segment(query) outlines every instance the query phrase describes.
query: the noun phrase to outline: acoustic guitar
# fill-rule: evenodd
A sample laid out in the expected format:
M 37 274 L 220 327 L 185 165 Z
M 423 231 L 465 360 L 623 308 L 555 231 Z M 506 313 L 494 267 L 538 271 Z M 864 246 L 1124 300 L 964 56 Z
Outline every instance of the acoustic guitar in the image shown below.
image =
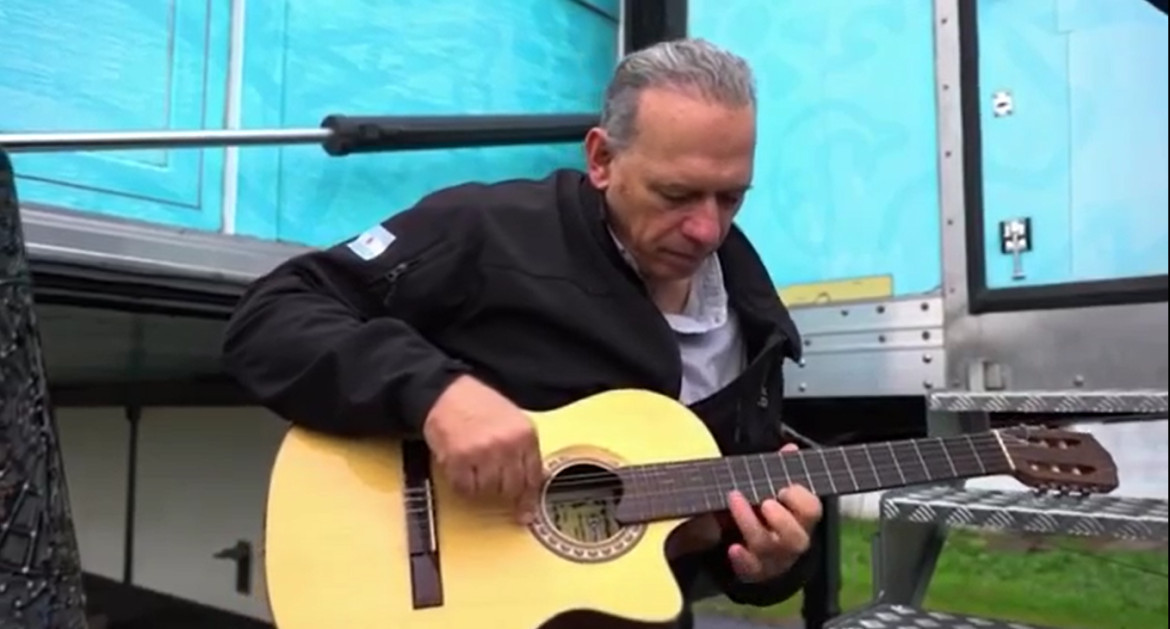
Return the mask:
M 645 391 L 621 390 L 599 394 L 553 411 L 530 414 L 538 432 L 547 477 L 539 513 L 531 526 L 517 524 L 508 505 L 469 500 L 456 493 L 430 461 L 426 446 L 416 441 L 346 439 L 294 428 L 285 436 L 272 470 L 266 513 L 265 574 L 272 613 L 278 629 L 538 629 L 670 625 L 679 615 L 684 601 L 663 554 L 666 538 L 681 523 L 695 515 L 724 511 L 728 494 L 737 489 L 757 504 L 790 484 L 801 484 L 819 495 L 838 495 L 1008 473 L 1034 489 L 1103 494 L 1117 487 L 1117 472 L 1111 457 L 1090 435 L 1043 428 L 1013 428 L 980 433 L 768 454 L 722 457 L 706 427 L 691 411 L 673 399 Z

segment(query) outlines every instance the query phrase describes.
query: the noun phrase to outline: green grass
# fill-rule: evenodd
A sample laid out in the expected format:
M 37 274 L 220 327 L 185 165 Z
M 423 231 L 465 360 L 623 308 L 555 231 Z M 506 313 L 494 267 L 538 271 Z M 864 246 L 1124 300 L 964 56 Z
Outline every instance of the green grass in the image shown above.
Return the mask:
M 1064 538 L 1033 541 L 1004 536 L 952 530 L 933 577 L 924 606 L 931 609 L 1073 629 L 1164 629 L 1167 625 L 1167 554 L 1165 548 L 1150 550 L 1103 548 L 1085 540 Z M 841 608 L 846 611 L 866 605 L 871 599 L 870 541 L 877 523 L 846 519 L 842 524 L 842 575 Z M 799 618 L 800 596 L 768 609 L 738 606 L 724 599 L 702 602 L 699 609 L 758 620 Z

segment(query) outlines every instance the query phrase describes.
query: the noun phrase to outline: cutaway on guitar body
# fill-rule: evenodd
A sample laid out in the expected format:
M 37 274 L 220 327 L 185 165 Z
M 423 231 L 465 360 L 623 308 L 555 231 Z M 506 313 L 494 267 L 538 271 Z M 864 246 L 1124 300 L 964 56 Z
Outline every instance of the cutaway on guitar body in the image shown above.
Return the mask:
M 287 435 L 274 465 L 269 492 L 266 528 L 266 577 L 270 605 L 278 629 L 350 628 L 355 629 L 582 629 L 600 626 L 640 628 L 671 625 L 681 611 L 683 600 L 664 556 L 665 541 L 680 519 L 624 523 L 617 518 L 627 485 L 639 482 L 621 471 L 632 466 L 719 456 L 717 446 L 701 422 L 688 409 L 665 397 L 640 391 L 616 391 L 596 396 L 552 412 L 532 414 L 540 439 L 547 478 L 537 519 L 527 528 L 516 523 L 508 505 L 470 501 L 459 495 L 432 466 L 421 443 L 338 438 L 293 428 Z

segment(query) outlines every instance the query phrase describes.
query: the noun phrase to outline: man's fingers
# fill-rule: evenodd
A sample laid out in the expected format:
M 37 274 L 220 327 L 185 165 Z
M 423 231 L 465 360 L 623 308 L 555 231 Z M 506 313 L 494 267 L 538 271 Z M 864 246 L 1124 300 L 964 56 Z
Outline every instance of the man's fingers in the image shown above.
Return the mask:
M 522 484 L 517 503 L 517 514 L 519 521 L 523 524 L 529 523 L 537 511 L 543 486 L 543 467 L 538 453 L 532 452 L 522 457 L 518 470 Z
M 770 543 L 771 535 L 769 531 L 756 515 L 752 506 L 740 492 L 732 492 L 729 496 L 728 502 L 729 510 L 746 543 L 747 547 L 753 549 L 764 547 Z
M 809 531 L 819 522 L 822 516 L 822 504 L 819 498 L 803 486 L 793 485 L 781 491 L 776 499 L 787 508 L 803 530 Z
M 739 544 L 731 544 L 728 549 L 728 555 L 729 561 L 733 569 L 740 579 L 749 581 L 760 578 L 764 571 L 763 563 L 760 558 L 743 546 Z
M 451 465 L 447 467 L 447 473 L 450 480 L 456 491 L 465 496 L 472 496 L 477 490 L 477 475 L 474 466 L 468 464 L 463 465 Z
M 517 500 L 523 495 L 526 490 L 526 476 L 522 461 L 515 460 L 510 462 L 506 461 L 500 461 L 501 468 L 499 493 L 504 499 L 511 500 Z
M 807 550 L 810 542 L 808 533 L 794 515 L 786 507 L 776 500 L 767 500 L 761 507 L 761 514 L 768 527 L 772 531 L 774 546 L 768 549 L 773 552 L 782 552 L 786 554 L 799 554 Z

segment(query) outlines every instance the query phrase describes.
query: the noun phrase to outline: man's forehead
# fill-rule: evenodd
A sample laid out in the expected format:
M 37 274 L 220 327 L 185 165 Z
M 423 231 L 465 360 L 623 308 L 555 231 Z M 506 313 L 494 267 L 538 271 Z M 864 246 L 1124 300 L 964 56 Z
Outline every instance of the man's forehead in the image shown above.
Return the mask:
M 645 179 L 651 186 L 662 189 L 676 189 L 694 191 L 725 192 L 743 192 L 750 188 L 753 174 L 752 162 L 750 154 L 744 158 L 727 159 L 705 156 L 689 156 L 679 155 L 665 156 L 661 159 L 645 159 L 642 170 Z

